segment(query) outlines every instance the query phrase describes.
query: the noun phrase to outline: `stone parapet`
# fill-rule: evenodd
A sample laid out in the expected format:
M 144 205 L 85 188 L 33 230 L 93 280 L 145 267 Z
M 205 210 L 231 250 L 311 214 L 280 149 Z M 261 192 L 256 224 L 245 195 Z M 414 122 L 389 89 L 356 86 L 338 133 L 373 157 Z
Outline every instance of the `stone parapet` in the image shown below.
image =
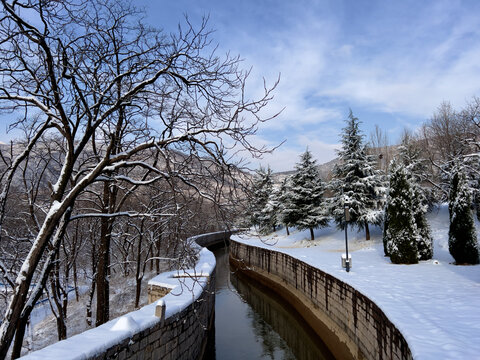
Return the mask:
M 127 359 L 152 359 L 179 360 L 201 359 L 205 350 L 210 329 L 213 325 L 215 304 L 215 258 L 212 252 L 202 247 L 197 243 L 212 245 L 229 240 L 230 233 L 222 232 L 193 237 L 189 239 L 198 251 L 198 260 L 194 269 L 180 270 L 163 273 L 148 282 L 149 305 L 99 326 L 26 355 L 24 359 L 74 360 Z

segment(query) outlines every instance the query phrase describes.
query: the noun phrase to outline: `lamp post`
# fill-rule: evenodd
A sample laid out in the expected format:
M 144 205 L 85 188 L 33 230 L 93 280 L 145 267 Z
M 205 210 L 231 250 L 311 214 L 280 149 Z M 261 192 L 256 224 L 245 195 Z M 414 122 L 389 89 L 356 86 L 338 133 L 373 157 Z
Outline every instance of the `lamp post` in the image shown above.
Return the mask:
M 346 271 L 349 272 L 350 268 L 350 264 L 348 250 L 348 240 L 347 233 L 348 223 L 350 220 L 350 216 L 348 203 L 344 203 L 344 207 L 345 227 L 345 238 L 346 256 L 345 263 Z

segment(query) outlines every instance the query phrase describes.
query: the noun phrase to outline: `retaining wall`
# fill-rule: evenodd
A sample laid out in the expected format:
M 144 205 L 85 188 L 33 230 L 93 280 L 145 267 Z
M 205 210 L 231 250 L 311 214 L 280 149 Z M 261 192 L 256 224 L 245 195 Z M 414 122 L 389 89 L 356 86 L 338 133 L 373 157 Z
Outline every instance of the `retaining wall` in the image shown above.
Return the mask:
M 257 247 L 230 240 L 230 253 L 231 261 L 239 268 L 249 275 L 255 277 L 283 295 L 291 302 L 317 332 L 321 332 L 321 336 L 332 352 L 337 358 L 372 359 L 412 359 L 412 355 L 407 343 L 400 331 L 396 328 L 377 305 L 361 293 L 349 285 L 332 276 L 285 253 Z
M 24 356 L 23 359 L 63 359 L 95 359 L 146 359 L 183 359 L 188 360 L 201 358 L 206 347 L 208 334 L 214 320 L 215 296 L 215 258 L 212 252 L 200 246 L 210 246 L 228 241 L 231 232 L 219 232 L 201 235 L 187 239 L 198 252 L 198 260 L 194 269 L 166 272 L 149 281 L 148 286 L 149 305 L 99 326 Z

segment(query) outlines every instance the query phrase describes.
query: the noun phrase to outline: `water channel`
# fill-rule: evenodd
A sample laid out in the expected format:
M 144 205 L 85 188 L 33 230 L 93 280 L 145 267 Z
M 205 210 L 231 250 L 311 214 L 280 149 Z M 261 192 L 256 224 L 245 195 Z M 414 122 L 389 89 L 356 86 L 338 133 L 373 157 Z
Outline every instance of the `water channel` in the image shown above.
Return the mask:
M 253 280 L 238 272 L 234 272 L 230 267 L 228 259 L 228 247 L 215 250 L 217 263 L 216 280 L 215 330 L 213 330 L 205 359 L 227 360 L 244 359 L 295 359 L 302 360 L 325 359 L 335 359 L 316 333 L 307 325 L 294 308 L 284 301 L 276 294 Z

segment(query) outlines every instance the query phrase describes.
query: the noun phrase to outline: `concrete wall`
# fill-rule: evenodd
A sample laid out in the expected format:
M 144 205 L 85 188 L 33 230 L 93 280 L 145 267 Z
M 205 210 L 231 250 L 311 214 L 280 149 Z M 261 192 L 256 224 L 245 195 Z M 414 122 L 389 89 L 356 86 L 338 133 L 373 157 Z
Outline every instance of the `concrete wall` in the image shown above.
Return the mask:
M 230 245 L 230 251 L 231 261 L 248 275 L 255 277 L 283 295 L 304 317 L 317 332 L 321 332 L 321 336 L 332 352 L 337 358 L 372 359 L 413 359 L 407 343 L 403 336 L 377 305 L 368 298 L 349 285 L 328 274 L 289 255 L 275 251 L 256 247 L 231 240 Z
M 194 269 L 173 271 L 161 274 L 149 281 L 148 287 L 150 304 L 140 309 L 108 322 L 96 328 L 89 330 L 26 355 L 23 359 L 47 359 L 51 360 L 62 359 L 96 359 L 157 359 L 174 360 L 181 359 L 188 360 L 201 358 L 207 344 L 208 334 L 214 320 L 215 298 L 215 271 L 216 265 L 213 253 L 197 244 L 214 245 L 228 240 L 230 233 L 221 232 L 202 235 L 188 239 L 198 251 L 198 261 Z

